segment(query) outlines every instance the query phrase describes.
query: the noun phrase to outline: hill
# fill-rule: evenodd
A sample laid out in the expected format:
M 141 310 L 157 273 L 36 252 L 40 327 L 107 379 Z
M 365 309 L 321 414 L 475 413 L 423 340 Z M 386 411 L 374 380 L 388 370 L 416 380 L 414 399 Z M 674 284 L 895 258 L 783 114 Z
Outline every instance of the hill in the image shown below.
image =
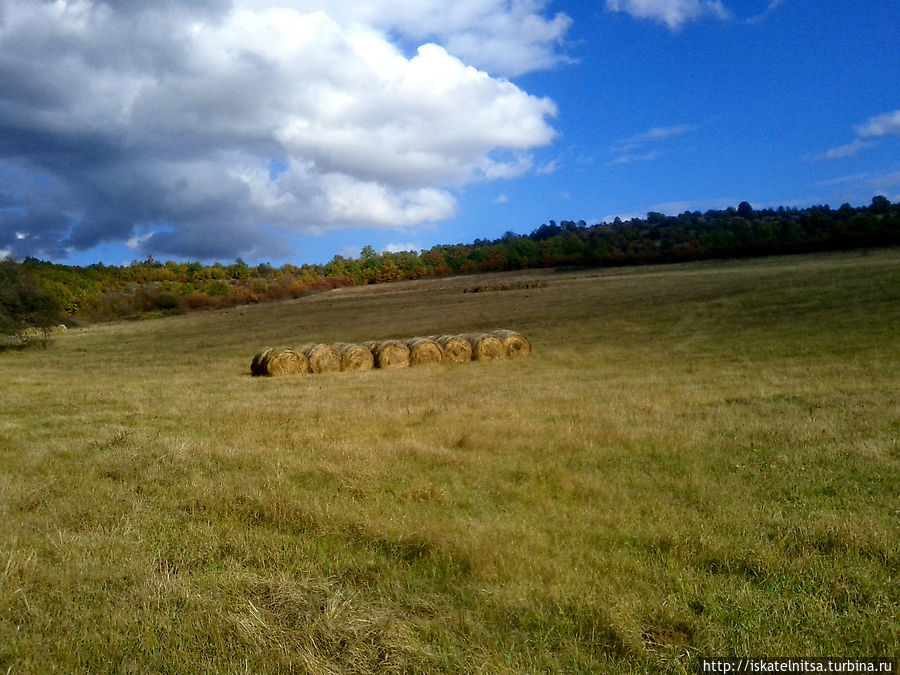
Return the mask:
M 900 526 L 895 499 L 900 492 L 900 352 L 900 250 L 568 271 L 539 270 L 342 288 L 293 300 L 68 330 L 52 349 L 0 355 L 0 667 L 18 673 L 69 672 L 694 672 L 703 654 L 894 655 L 900 640 Z M 516 328 L 531 338 L 536 352 L 528 359 L 292 378 L 251 378 L 250 358 L 262 346 L 501 328 Z M 511 290 L 466 294 L 474 284 Z
M 583 221 L 549 221 L 525 236 L 511 232 L 496 240 L 478 240 L 469 244 L 440 245 L 424 251 L 377 252 L 367 245 L 357 259 L 337 256 L 325 265 L 282 265 L 279 269 L 266 262 L 252 267 L 239 258 L 232 264 L 143 260 L 124 266 L 92 265 L 83 269 L 27 258 L 15 273 L 41 289 L 69 325 L 80 322 L 140 318 L 294 298 L 332 288 L 473 273 L 561 267 L 604 267 L 642 265 L 713 259 L 728 259 L 900 245 L 900 206 L 878 195 L 869 206 L 855 207 L 845 204 L 835 210 L 824 204 L 807 208 L 754 209 L 747 201 L 725 210 L 688 211 L 674 217 L 650 212 L 646 218 L 589 225 Z M 0 295 L 0 320 L 9 314 L 6 301 Z M 16 264 L 6 260 L 6 268 Z

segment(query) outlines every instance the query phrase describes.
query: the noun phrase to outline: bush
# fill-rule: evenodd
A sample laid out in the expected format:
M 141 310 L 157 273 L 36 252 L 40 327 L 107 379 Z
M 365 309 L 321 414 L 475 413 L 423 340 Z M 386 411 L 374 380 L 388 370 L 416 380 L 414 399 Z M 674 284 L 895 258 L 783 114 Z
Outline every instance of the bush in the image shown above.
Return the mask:
M 48 328 L 61 323 L 61 308 L 57 299 L 38 285 L 32 277 L 26 274 L 22 266 L 9 259 L 0 260 L 0 334 L 14 337 L 24 344 L 36 337 L 43 335 L 44 347 L 47 343 Z
M 207 284 L 206 291 L 207 295 L 214 297 L 226 297 L 231 295 L 231 289 L 229 285 L 220 280 L 214 280 Z

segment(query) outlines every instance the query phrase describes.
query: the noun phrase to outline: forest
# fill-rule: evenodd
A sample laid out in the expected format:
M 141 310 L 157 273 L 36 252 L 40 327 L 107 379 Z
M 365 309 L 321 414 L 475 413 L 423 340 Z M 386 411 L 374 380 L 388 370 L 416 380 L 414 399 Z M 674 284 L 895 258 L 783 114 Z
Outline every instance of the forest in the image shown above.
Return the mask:
M 312 292 L 344 286 L 380 283 L 445 275 L 555 267 L 591 267 L 660 264 L 707 259 L 726 259 L 900 245 L 900 204 L 878 195 L 867 206 L 854 207 L 846 203 L 834 210 L 826 204 L 800 208 L 755 209 L 746 201 L 723 210 L 687 211 L 672 217 L 653 211 L 642 217 L 590 225 L 581 220 L 548 221 L 526 235 L 508 231 L 499 239 L 452 245 L 438 245 L 422 251 L 378 252 L 366 245 L 355 259 L 337 255 L 326 264 L 249 265 L 239 258 L 230 264 L 144 260 L 118 267 L 97 263 L 86 267 L 63 265 L 31 258 L 18 262 L 8 259 L 0 260 L 0 334 L 25 336 L 27 330 L 55 325 L 139 318 L 298 297 Z

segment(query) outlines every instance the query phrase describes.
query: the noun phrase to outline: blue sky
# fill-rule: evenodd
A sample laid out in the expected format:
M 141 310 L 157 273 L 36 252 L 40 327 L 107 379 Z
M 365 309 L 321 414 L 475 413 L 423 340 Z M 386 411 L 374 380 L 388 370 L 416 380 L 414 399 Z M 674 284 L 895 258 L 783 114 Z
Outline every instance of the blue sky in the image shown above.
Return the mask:
M 0 253 L 20 259 L 27 255 L 72 264 L 123 264 L 135 259 L 316 263 L 372 245 L 378 250 L 418 249 L 532 230 L 551 219 L 595 221 L 730 206 L 746 200 L 756 207 L 865 204 L 877 193 L 900 202 L 900 5 L 894 0 L 816 3 L 797 0 L 599 0 L 562 3 L 536 0 L 282 0 L 203 0 L 130 3 L 119 0 L 0 0 Z

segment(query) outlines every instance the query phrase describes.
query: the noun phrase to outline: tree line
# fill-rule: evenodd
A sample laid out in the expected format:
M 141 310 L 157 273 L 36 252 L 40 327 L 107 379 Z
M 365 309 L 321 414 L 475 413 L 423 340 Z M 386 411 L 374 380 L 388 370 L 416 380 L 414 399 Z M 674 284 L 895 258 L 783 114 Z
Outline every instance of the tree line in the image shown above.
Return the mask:
M 143 260 L 119 267 L 100 263 L 84 267 L 56 264 L 28 257 L 22 263 L 0 260 L 0 334 L 10 334 L 26 326 L 41 326 L 59 322 L 115 320 L 289 298 L 331 288 L 455 274 L 570 266 L 591 267 L 654 264 L 718 258 L 735 258 L 900 245 L 900 205 L 878 195 L 867 206 L 853 207 L 846 203 L 835 210 L 824 204 L 803 208 L 754 209 L 747 201 L 722 210 L 686 211 L 674 217 L 651 211 L 646 217 L 589 225 L 583 220 L 548 221 L 526 235 L 510 231 L 494 241 L 478 239 L 469 244 L 439 245 L 422 251 L 378 252 L 367 245 L 356 258 L 337 255 L 325 265 L 249 265 L 239 258 L 232 264 Z

